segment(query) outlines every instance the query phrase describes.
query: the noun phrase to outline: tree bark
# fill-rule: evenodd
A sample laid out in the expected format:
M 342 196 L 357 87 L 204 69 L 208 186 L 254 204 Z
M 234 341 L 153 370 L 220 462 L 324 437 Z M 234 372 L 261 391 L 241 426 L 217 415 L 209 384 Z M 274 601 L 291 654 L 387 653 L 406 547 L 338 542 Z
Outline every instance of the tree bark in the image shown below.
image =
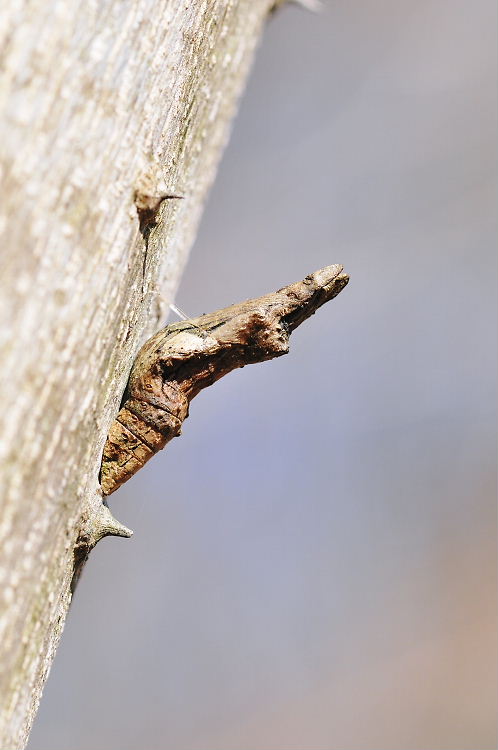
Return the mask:
M 4 112 L 0 146 L 2 262 L 0 284 L 0 436 L 1 505 L 0 510 L 0 665 L 1 679 L 0 748 L 24 747 L 62 630 L 71 597 L 71 582 L 77 565 L 99 537 L 107 533 L 126 534 L 102 505 L 98 475 L 104 441 L 119 405 L 134 356 L 144 338 L 158 328 L 167 303 L 173 298 L 252 58 L 271 0 L 109 0 L 102 2 L 35 0 L 16 3 L 7 1 L 0 9 L 1 106 Z

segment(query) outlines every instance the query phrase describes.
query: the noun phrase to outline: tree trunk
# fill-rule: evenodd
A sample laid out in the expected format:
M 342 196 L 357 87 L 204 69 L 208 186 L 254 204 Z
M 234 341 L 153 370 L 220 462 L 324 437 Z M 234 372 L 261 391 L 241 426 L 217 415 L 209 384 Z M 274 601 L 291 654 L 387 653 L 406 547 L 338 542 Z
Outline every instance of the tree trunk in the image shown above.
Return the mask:
M 3 369 L 0 390 L 0 467 L 2 482 L 0 526 L 0 651 L 1 689 L 0 748 L 24 747 L 63 626 L 76 569 L 97 539 L 108 533 L 127 535 L 102 504 L 98 476 L 103 444 L 120 402 L 134 356 L 145 336 L 156 330 L 168 302 L 173 298 L 252 58 L 271 0 L 108 0 L 104 2 L 37 0 L 16 4 L 7 0 L 0 10 L 1 97 L 4 114 L 1 136 L 2 202 L 0 228 L 3 238 L 0 302 L 0 355 Z

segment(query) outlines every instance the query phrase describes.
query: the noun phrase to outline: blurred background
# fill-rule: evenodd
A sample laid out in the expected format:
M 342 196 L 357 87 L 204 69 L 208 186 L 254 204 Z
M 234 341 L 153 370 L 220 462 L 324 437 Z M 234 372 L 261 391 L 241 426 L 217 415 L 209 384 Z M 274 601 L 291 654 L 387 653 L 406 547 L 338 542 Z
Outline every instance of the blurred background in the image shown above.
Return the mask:
M 136 533 L 132 540 L 104 540 L 92 554 L 77 591 L 28 750 L 328 750 L 489 750 L 497 744 L 496 442 L 495 63 L 496 4 L 490 0 L 334 0 L 317 16 L 289 6 L 271 18 L 176 302 L 192 316 L 274 290 L 328 264 L 342 262 L 352 279 L 345 291 L 293 334 L 289 356 L 233 373 L 195 399 L 183 434 L 111 499 L 111 510 Z

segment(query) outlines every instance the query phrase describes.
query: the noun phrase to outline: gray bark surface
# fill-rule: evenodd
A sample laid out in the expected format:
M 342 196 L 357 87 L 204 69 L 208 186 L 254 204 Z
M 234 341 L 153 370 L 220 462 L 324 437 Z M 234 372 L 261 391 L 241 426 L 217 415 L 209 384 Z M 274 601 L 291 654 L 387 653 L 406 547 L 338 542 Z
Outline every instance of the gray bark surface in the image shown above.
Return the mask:
M 2 373 L 0 384 L 0 748 L 24 747 L 64 624 L 78 550 L 87 550 L 105 533 L 127 534 L 102 506 L 98 475 L 103 446 L 111 423 L 116 414 L 134 357 L 143 339 L 157 329 L 180 278 L 260 33 L 270 0 L 108 0 L 101 2 L 7 0 L 0 8 L 1 193 L 0 354 Z M 174 193 L 184 197 L 162 200 L 163 195 Z

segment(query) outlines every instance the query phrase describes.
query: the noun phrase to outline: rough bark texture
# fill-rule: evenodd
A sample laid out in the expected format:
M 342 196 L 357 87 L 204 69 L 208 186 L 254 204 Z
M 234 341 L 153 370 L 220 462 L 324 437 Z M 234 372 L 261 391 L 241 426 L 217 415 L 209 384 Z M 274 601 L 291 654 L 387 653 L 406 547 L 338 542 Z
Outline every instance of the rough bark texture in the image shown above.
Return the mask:
M 182 423 L 189 413 L 189 402 L 203 389 L 211 385 L 233 369 L 281 356 L 289 351 L 289 338 L 294 329 L 315 312 L 321 305 L 335 297 L 346 285 L 349 279 L 340 265 L 333 265 L 311 274 L 301 281 L 259 298 L 250 300 L 186 321 L 169 325 L 146 342 L 135 360 L 125 392 L 124 403 L 111 427 L 104 449 L 100 483 L 104 494 L 109 495 L 135 474 L 148 460 L 174 437 L 180 435 Z
M 65 620 L 78 550 L 107 532 L 126 534 L 102 508 L 98 476 L 104 440 L 119 406 L 132 361 L 145 335 L 157 329 L 165 302 L 171 300 L 193 239 L 203 201 L 213 176 L 270 0 L 105 0 L 101 2 L 7 0 L 0 6 L 0 97 L 3 114 L 0 145 L 2 262 L 0 284 L 0 434 L 1 510 L 0 521 L 0 662 L 1 682 L 0 747 L 12 749 L 24 746 Z

